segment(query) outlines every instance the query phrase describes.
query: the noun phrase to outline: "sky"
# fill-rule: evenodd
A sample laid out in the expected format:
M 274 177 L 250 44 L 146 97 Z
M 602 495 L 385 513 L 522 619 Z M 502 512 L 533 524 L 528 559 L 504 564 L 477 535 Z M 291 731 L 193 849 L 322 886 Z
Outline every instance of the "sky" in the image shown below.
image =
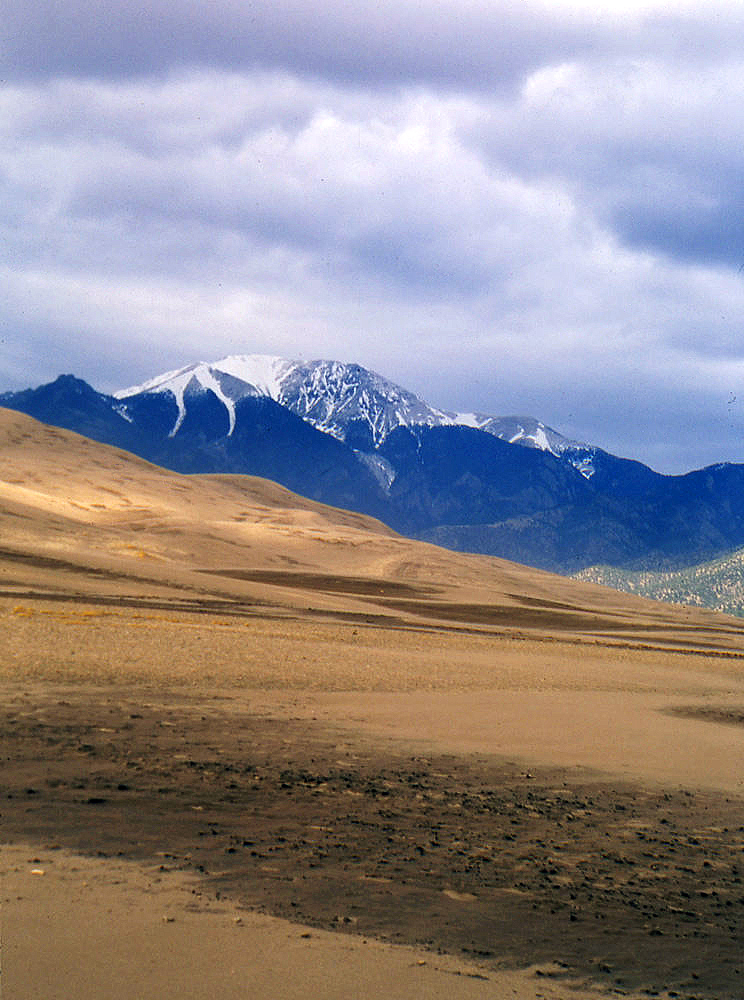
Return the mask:
M 3 0 L 0 70 L 0 391 L 36 386 L 70 371 L 107 393 L 186 364 L 245 352 L 359 362 L 444 409 L 536 416 L 564 434 L 674 474 L 722 461 L 744 462 L 744 10 L 739 2 L 648 0 L 319 0 Z

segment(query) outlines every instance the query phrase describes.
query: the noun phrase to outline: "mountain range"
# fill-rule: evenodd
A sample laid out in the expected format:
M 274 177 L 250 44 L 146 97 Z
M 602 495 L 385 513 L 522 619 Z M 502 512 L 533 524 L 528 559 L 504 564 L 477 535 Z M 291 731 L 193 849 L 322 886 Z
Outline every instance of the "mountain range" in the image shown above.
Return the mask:
M 228 472 L 263 476 L 313 500 L 375 516 L 401 533 L 458 550 L 485 553 L 565 574 L 599 564 L 633 570 L 667 570 L 713 559 L 744 544 L 744 465 L 720 464 L 680 476 L 662 476 L 642 464 L 569 439 L 534 418 L 450 412 L 432 407 L 413 393 L 360 366 L 332 361 L 296 361 L 259 355 L 239 355 L 171 371 L 108 396 L 70 374 L 44 386 L 0 395 L 0 405 L 126 450 L 156 464 L 183 473 Z

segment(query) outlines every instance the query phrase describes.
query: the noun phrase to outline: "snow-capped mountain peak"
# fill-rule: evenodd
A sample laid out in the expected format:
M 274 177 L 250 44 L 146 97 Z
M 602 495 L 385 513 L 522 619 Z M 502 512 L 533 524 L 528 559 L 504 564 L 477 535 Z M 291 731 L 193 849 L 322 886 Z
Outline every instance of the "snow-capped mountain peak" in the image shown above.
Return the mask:
M 114 394 L 117 399 L 125 402 L 127 398 L 145 393 L 157 393 L 170 392 L 175 398 L 178 408 L 178 414 L 176 422 L 170 433 L 171 438 L 178 432 L 186 415 L 186 404 L 185 397 L 188 392 L 213 391 L 229 412 L 229 434 L 234 430 L 235 421 L 234 400 L 223 391 L 219 380 L 209 364 L 201 362 L 195 364 L 154 377 L 141 385 L 122 390 Z
M 281 390 L 282 375 L 295 363 L 277 357 L 258 355 L 236 355 L 223 358 L 216 362 L 199 362 L 155 377 L 138 386 L 133 386 L 115 393 L 115 397 L 122 401 L 143 393 L 157 393 L 170 392 L 175 398 L 178 408 L 178 417 L 171 431 L 171 437 L 178 432 L 186 414 L 186 396 L 189 392 L 212 391 L 227 409 L 229 417 L 229 436 L 233 433 L 235 425 L 235 402 L 246 395 L 265 396 L 278 400 Z
M 266 355 L 232 355 L 213 362 L 200 362 L 153 378 L 140 385 L 130 387 L 114 394 L 122 401 L 142 393 L 172 392 L 178 407 L 178 418 L 171 433 L 177 433 L 185 415 L 187 392 L 212 390 L 230 413 L 230 434 L 234 428 L 236 401 L 246 395 L 266 396 L 285 406 L 324 432 L 345 441 L 351 427 L 366 428 L 374 448 L 396 427 L 402 425 L 452 423 L 454 416 L 431 407 L 412 393 L 359 365 L 324 360 L 308 361 L 292 360 Z
M 265 396 L 286 407 L 320 430 L 350 444 L 362 452 L 373 452 L 396 427 L 431 426 L 466 426 L 487 432 L 505 441 L 560 455 L 576 450 L 576 465 L 587 479 L 593 472 L 587 446 L 569 440 L 536 419 L 529 417 L 496 417 L 484 414 L 448 412 L 431 406 L 413 393 L 360 365 L 328 360 L 301 361 L 260 354 L 230 355 L 214 362 L 201 362 L 157 376 L 140 385 L 119 391 L 115 395 L 125 405 L 128 398 L 144 393 L 173 393 L 179 412 L 170 436 L 178 432 L 186 414 L 188 394 L 212 391 L 227 409 L 229 416 L 229 434 L 233 434 L 236 418 L 235 403 L 244 396 Z
M 399 426 L 418 424 L 434 425 L 445 421 L 447 415 L 431 407 L 414 394 L 379 375 L 355 364 L 346 364 L 334 361 L 314 361 L 300 364 L 284 380 L 279 401 L 320 429 L 344 441 L 351 432 L 368 433 L 372 447 L 378 446 L 392 430 Z

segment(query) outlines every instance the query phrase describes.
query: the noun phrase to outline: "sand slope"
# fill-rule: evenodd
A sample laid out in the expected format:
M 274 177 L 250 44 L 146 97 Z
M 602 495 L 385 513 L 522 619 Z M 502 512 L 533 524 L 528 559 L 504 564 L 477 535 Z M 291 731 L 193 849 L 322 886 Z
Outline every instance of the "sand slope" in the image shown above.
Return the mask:
M 371 519 L 311 503 L 260 479 L 217 476 L 183 477 L 10 411 L 0 410 L 0 743 L 5 766 L 2 808 L 2 996 L 82 996 L 161 996 L 474 997 L 557 998 L 619 995 L 741 1000 L 744 927 L 744 623 L 724 616 L 649 602 L 493 559 L 456 554 L 401 538 Z
M 487 557 L 461 555 L 399 537 L 375 520 L 309 502 L 263 479 L 229 476 L 182 476 L 162 470 L 130 455 L 7 410 L 0 410 L 0 516 L 2 528 L 1 579 L 7 592 L 31 587 L 37 595 L 73 593 L 95 597 L 152 595 L 232 602 L 234 612 L 253 603 L 287 609 L 355 614 L 385 624 L 407 623 L 504 635 L 537 635 L 605 643 L 739 652 L 744 634 L 744 622 L 705 612 L 657 604 Z

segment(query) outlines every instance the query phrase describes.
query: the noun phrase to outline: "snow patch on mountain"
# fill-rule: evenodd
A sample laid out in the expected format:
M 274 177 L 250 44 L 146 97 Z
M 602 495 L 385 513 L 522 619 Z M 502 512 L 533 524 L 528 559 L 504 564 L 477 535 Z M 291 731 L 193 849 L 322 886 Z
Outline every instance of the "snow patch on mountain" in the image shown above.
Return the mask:
M 232 434 L 235 424 L 235 411 L 233 398 L 224 391 L 216 372 L 206 363 L 201 362 L 154 377 L 143 384 L 113 393 L 116 399 L 125 401 L 127 398 L 144 393 L 157 393 L 170 392 L 175 398 L 178 410 L 177 418 L 169 436 L 173 437 L 179 430 L 186 416 L 186 403 L 185 398 L 187 394 L 209 390 L 213 391 L 227 409 L 229 417 L 229 433 Z
M 210 364 L 212 370 L 230 375 L 252 387 L 257 395 L 267 396 L 276 401 L 280 401 L 283 380 L 297 363 L 283 358 L 265 355 L 235 355 L 226 357 Z
M 126 406 L 122 404 L 116 405 L 114 407 L 115 412 L 119 414 L 124 420 L 131 424 L 134 422 L 132 417 L 126 408 Z
M 480 429 L 483 418 L 474 413 L 457 413 L 452 415 L 452 424 L 469 427 L 476 429 Z
M 595 471 L 594 460 L 596 456 L 596 449 L 590 446 L 579 444 L 577 443 L 565 448 L 562 454 L 577 470 L 584 478 L 589 479 L 594 475 Z
M 359 459 L 370 470 L 385 493 L 389 494 L 396 475 L 395 469 L 387 459 L 380 455 L 361 451 L 357 451 L 356 454 Z
M 279 401 L 321 430 L 345 441 L 352 430 L 367 430 L 373 447 L 377 447 L 395 427 L 422 424 L 436 425 L 448 419 L 446 414 L 429 406 L 417 396 L 377 374 L 354 364 L 344 364 L 332 361 L 317 361 L 299 364 L 283 381 Z
M 114 396 L 125 404 L 128 398 L 143 393 L 170 392 L 175 398 L 179 414 L 170 435 L 175 435 L 184 421 L 189 393 L 212 391 L 228 410 L 230 435 L 235 427 L 235 402 L 246 395 L 266 396 L 289 409 L 322 431 L 350 444 L 360 454 L 371 454 L 396 427 L 431 426 L 466 426 L 484 431 L 510 443 L 546 451 L 557 457 L 564 455 L 588 479 L 594 472 L 591 462 L 592 449 L 580 442 L 572 441 L 532 417 L 498 417 L 472 412 L 455 413 L 437 409 L 406 389 L 359 365 L 325 360 L 306 361 L 286 359 L 274 356 L 250 354 L 228 356 L 213 362 L 201 362 L 157 376 L 140 385 L 119 391 Z M 375 473 L 384 485 L 392 472 L 375 463 Z

